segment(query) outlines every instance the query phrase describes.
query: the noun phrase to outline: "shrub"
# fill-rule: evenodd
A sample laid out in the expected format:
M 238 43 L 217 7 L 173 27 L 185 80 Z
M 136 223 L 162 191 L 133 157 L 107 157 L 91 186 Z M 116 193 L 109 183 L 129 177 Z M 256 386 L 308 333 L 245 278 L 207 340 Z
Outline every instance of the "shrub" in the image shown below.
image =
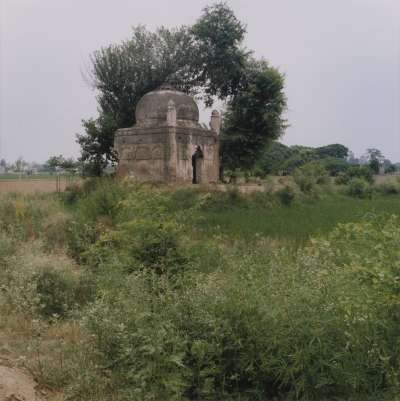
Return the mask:
M 340 185 L 346 185 L 349 181 L 349 179 L 345 172 L 340 172 L 335 178 L 335 184 Z
M 51 205 L 33 196 L 16 197 L 9 195 L 2 198 L 0 202 L 0 229 L 5 232 L 23 241 L 29 239 L 35 238 L 39 235 L 41 222 L 41 218 L 47 215 L 53 205 Z
M 84 186 L 81 184 L 77 183 L 73 183 L 69 185 L 68 185 L 65 190 L 62 194 L 62 197 L 64 201 L 67 205 L 72 205 L 76 203 L 84 194 L 85 193 Z
M 116 179 L 108 178 L 104 178 L 100 180 L 88 181 L 88 187 L 85 187 L 85 195 L 80 200 L 77 206 L 77 209 L 82 218 L 92 221 L 96 221 L 99 217 L 108 219 L 111 223 L 113 221 L 118 213 L 120 202 L 126 197 L 128 185 L 125 186 L 122 182 Z
M 45 270 L 34 275 L 33 279 L 36 284 L 37 292 L 39 296 L 40 309 L 40 313 L 47 318 L 54 316 L 64 317 L 67 311 L 72 309 L 72 306 L 74 302 L 74 294 L 72 282 L 58 272 L 50 270 Z
M 327 171 L 330 176 L 334 176 L 334 177 L 338 176 L 338 174 L 346 172 L 347 170 L 350 166 L 348 162 L 346 160 L 338 158 L 331 157 L 327 157 L 319 161 L 319 162 L 323 168 Z
M 227 185 L 227 189 L 225 192 L 219 191 L 213 191 L 205 192 L 201 193 L 194 207 L 195 209 L 208 210 L 221 210 L 232 207 L 246 207 L 247 203 L 245 197 L 241 194 L 236 186 Z
M 329 179 L 326 170 L 317 162 L 311 162 L 295 170 L 293 177 L 296 183 L 300 188 L 304 192 L 308 192 L 312 191 L 317 184 L 326 184 Z
M 387 195 L 391 195 L 400 194 L 400 182 L 396 180 L 392 179 L 388 180 L 387 180 L 381 184 L 376 186 L 376 189 L 380 192 Z
M 166 310 L 161 299 L 154 293 L 149 293 L 146 275 L 138 274 L 133 274 L 123 280 L 117 280 L 118 291 L 108 291 L 86 312 L 85 321 L 95 341 L 95 352 L 101 368 L 105 368 L 118 384 L 119 390 L 124 396 L 123 400 L 155 400 L 159 399 L 180 400 L 185 386 L 185 368 L 183 358 L 187 347 L 184 333 L 179 332 L 173 321 L 162 312 Z
M 146 219 L 136 219 L 120 225 L 116 229 L 105 232 L 94 245 L 90 247 L 83 255 L 87 263 L 93 268 L 98 268 L 107 269 L 110 265 L 115 267 L 117 266 L 129 273 L 136 271 L 145 270 L 150 271 L 158 275 L 165 275 L 173 279 L 178 275 L 184 272 L 188 262 L 184 248 L 181 244 L 179 231 L 179 227 L 176 223 L 166 220 L 154 221 Z
M 43 219 L 42 227 L 41 232 L 41 236 L 44 240 L 44 248 L 49 252 L 53 252 L 62 248 L 67 248 L 68 238 L 69 238 L 68 233 L 71 223 L 71 219 L 69 215 L 64 212 L 60 211 L 51 214 L 47 217 Z
M 398 216 L 388 219 L 380 217 L 373 221 L 339 226 L 328 238 L 314 239 L 308 247 L 297 252 L 295 258 L 288 258 L 285 252 L 265 253 L 253 250 L 225 252 L 226 263 L 223 268 L 205 274 L 182 277 L 182 285 L 172 288 L 165 280 L 150 280 L 147 272 L 136 273 L 113 283 L 113 290 L 102 291 L 103 296 L 86 313 L 85 321 L 95 341 L 95 354 L 101 356 L 100 365 L 116 381 L 128 400 L 157 399 L 163 394 L 170 399 L 239 399 L 248 401 L 256 399 L 294 399 L 315 401 L 325 399 L 383 399 L 388 392 L 398 393 L 400 361 L 398 323 L 399 282 L 396 278 L 399 272 L 397 244 L 400 239 L 400 222 Z
M 395 173 L 397 169 L 396 170 L 396 165 L 394 164 L 388 164 L 390 165 L 386 165 L 384 172 L 386 174 L 390 174 Z
M 122 208 L 121 206 L 129 191 L 129 184 L 115 179 L 107 178 L 101 179 L 90 179 L 85 181 L 83 193 L 74 206 L 73 214 L 66 229 L 67 237 L 66 241 L 70 255 L 79 262 L 85 262 L 84 255 L 88 248 L 98 240 L 102 234 L 116 225 L 118 217 Z
M 55 316 L 62 318 L 66 317 L 68 313 L 74 310 L 77 306 L 81 307 L 93 299 L 95 288 L 93 279 L 86 275 L 75 275 L 71 272 L 62 271 L 46 268 L 34 274 L 32 280 L 35 284 L 39 302 L 38 306 L 40 314 L 46 318 L 51 318 Z
M 338 184 L 348 184 L 352 178 L 359 178 L 365 180 L 367 183 L 372 184 L 374 179 L 373 178 L 373 171 L 367 166 L 351 166 L 344 172 L 339 174 L 336 180 L 334 181 Z
M 370 185 L 364 180 L 360 178 L 352 178 L 348 185 L 346 192 L 349 195 L 354 197 L 365 198 L 370 197 L 372 193 L 372 189 Z
M 198 200 L 198 198 L 202 191 L 196 189 L 190 188 L 178 188 L 172 192 L 170 198 L 170 208 L 173 210 L 189 209 L 195 206 Z
M 93 297 L 95 290 L 94 279 L 87 273 L 78 271 L 71 260 L 60 254 L 48 254 L 43 252 L 43 244 L 39 241 L 34 241 L 24 244 L 19 244 L 18 248 L 14 246 L 14 251 L 2 260 L 2 268 L 0 272 L 0 295 L 1 299 L 0 305 L 33 317 L 38 314 L 46 318 L 50 318 L 54 315 L 64 317 L 79 306 L 85 305 Z M 0 237 L 0 251 L 3 242 Z
M 291 205 L 295 197 L 295 193 L 293 189 L 293 188 L 288 185 L 286 185 L 286 186 L 279 190 L 278 190 L 276 194 L 280 200 L 283 205 L 287 206 Z
M 157 274 L 168 274 L 170 277 L 182 272 L 185 267 L 187 260 L 179 243 L 179 226 L 170 222 L 156 222 L 145 221 L 141 222 L 137 222 L 122 235 L 130 235 L 132 239 L 131 246 L 131 254 L 138 263 L 145 268 L 150 269 Z

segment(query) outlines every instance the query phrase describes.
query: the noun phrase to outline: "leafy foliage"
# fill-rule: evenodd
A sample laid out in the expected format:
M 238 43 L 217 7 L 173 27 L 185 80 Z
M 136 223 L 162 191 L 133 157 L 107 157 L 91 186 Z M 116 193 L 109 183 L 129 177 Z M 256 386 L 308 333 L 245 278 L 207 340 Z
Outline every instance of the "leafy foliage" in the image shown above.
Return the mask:
M 117 129 L 118 123 L 111 114 L 105 114 L 100 116 L 97 120 L 91 119 L 87 120 L 83 120 L 83 123 L 86 133 L 82 135 L 77 135 L 77 140 L 81 148 L 81 156 L 80 160 L 84 163 L 83 175 L 92 176 L 100 176 L 108 164 L 116 161 L 116 156 L 112 150 L 113 144 L 113 135 L 109 135 Z
M 241 86 L 243 71 L 246 67 L 246 61 L 249 54 L 241 46 L 246 30 L 243 24 L 237 19 L 232 10 L 227 5 L 227 3 L 217 3 L 212 6 L 207 7 L 203 10 L 203 14 L 191 29 L 193 36 L 194 54 L 195 56 L 190 67 L 195 74 L 196 85 L 201 86 L 204 92 L 206 105 L 210 106 L 214 103 L 214 98 L 225 99 L 236 95 Z
M 286 146 L 278 142 L 274 142 L 266 147 L 256 165 L 259 168 L 266 174 L 274 174 L 283 175 L 292 174 L 294 170 L 310 162 L 319 161 L 320 166 L 324 168 L 331 176 L 335 176 L 339 173 L 345 171 L 350 164 L 345 160 L 348 153 L 348 148 L 340 144 L 333 144 L 317 148 L 302 146 Z
M 319 158 L 324 158 L 328 157 L 345 160 L 347 158 L 349 151 L 349 149 L 345 146 L 341 144 L 332 144 L 325 146 L 316 148 L 315 150 Z
M 372 189 L 369 183 L 364 180 L 365 179 L 355 177 L 350 180 L 348 184 L 347 191 L 348 195 L 361 198 L 370 197 L 371 195 Z
M 248 67 L 242 82 L 240 92 L 228 103 L 228 107 L 224 117 L 224 123 L 221 137 L 222 157 L 224 165 L 232 169 L 241 167 L 247 169 L 252 168 L 260 157 L 268 141 L 275 140 L 282 135 L 286 124 L 282 114 L 286 107 L 286 99 L 283 92 L 284 78 L 277 70 L 271 67 L 264 61 L 257 61 L 253 60 L 248 63 Z
M 339 184 L 348 184 L 352 179 L 357 178 L 361 179 L 365 181 L 369 184 L 373 184 L 373 171 L 367 166 L 351 166 L 344 172 L 338 175 L 336 182 Z
M 295 152 L 292 148 L 281 143 L 277 141 L 272 141 L 264 150 L 262 155 L 258 161 L 257 160 L 256 168 L 261 170 L 264 175 L 271 174 L 278 174 L 282 168 L 282 164 L 287 160 L 291 158 Z
M 295 197 L 295 193 L 292 187 L 291 187 L 287 185 L 281 189 L 277 192 L 277 195 L 281 201 L 283 205 L 288 206 L 292 203 Z
M 107 165 L 117 162 L 117 157 L 112 150 L 115 129 L 123 127 L 128 127 L 135 123 L 134 109 L 140 98 L 146 93 L 167 82 L 185 92 L 202 96 L 207 106 L 211 106 L 216 98 L 228 102 L 229 116 L 225 124 L 228 128 L 224 130 L 229 152 L 237 152 L 225 157 L 230 168 L 233 160 L 237 157 L 247 166 L 253 160 L 247 155 L 259 147 L 263 147 L 268 140 L 274 139 L 281 135 L 284 125 L 281 115 L 285 108 L 286 102 L 283 92 L 283 77 L 276 69 L 269 67 L 265 61 L 256 61 L 251 58 L 249 52 L 241 47 L 246 29 L 226 3 L 218 3 L 204 9 L 203 14 L 192 27 L 182 27 L 175 29 L 159 28 L 153 33 L 140 26 L 134 29 L 132 38 L 120 44 L 107 47 L 95 52 L 92 57 L 92 83 L 98 94 L 99 118 L 82 121 L 86 132 L 77 136 L 81 149 L 81 159 L 86 165 L 85 172 L 89 175 L 101 175 Z M 242 115 L 239 109 L 247 100 L 252 103 Z M 243 144 L 248 147 L 246 156 L 239 153 Z
M 326 170 L 318 163 L 312 162 L 301 167 L 296 170 L 293 175 L 294 180 L 303 192 L 308 192 L 312 191 L 317 184 L 323 184 L 328 182 L 328 178 Z
M 360 215 L 375 208 L 399 211 L 397 196 L 386 197 L 396 208 L 391 209 L 376 200 L 355 199 L 336 194 L 322 211 L 309 195 L 299 194 L 293 204 L 282 207 L 272 194 L 241 195 L 237 190 L 229 193 L 183 188 L 179 190 L 108 179 L 89 180 L 69 204 L 49 196 L 11 196 L 0 199 L 0 308 L 3 328 L 11 314 L 20 321 L 11 331 L 14 337 L 22 335 L 15 328 L 35 327 L 28 348 L 24 339 L 24 352 L 32 352 L 39 361 L 35 375 L 45 382 L 67 389 L 69 398 L 77 401 L 100 400 L 153 400 L 165 397 L 174 400 L 252 400 L 287 399 L 310 401 L 340 399 L 345 401 L 396 399 L 400 387 L 399 304 L 400 217 L 393 215 L 372 214 L 360 220 Z M 289 227 L 292 223 L 297 234 L 317 215 L 315 233 L 333 208 L 335 213 L 329 227 L 345 216 L 338 217 L 338 210 L 346 209 L 357 222 L 339 225 L 332 231 L 316 237 L 293 249 L 289 246 Z M 50 225 L 66 232 L 58 237 L 66 242 L 51 251 L 42 244 L 50 240 L 45 232 Z M 73 249 L 81 266 L 68 258 L 62 250 L 80 232 L 81 247 Z M 243 231 L 234 234 L 230 224 L 245 211 L 244 225 L 252 232 L 247 240 Z M 277 237 L 276 215 L 284 216 L 283 240 Z M 41 357 L 46 337 L 55 363 Z M 201 229 L 212 220 L 212 213 L 226 219 L 215 223 L 214 230 Z M 67 214 L 67 224 L 60 224 L 50 213 Z M 306 165 L 299 172 L 312 175 L 316 170 Z M 259 228 L 271 223 L 270 233 Z M 92 237 L 84 235 L 88 228 L 95 233 Z M 354 178 L 366 185 L 365 179 Z M 248 219 L 252 212 L 256 220 Z
M 60 155 L 58 156 L 53 156 L 49 158 L 45 165 L 46 165 L 51 172 L 55 172 L 58 168 L 71 172 L 79 167 L 79 163 L 72 158 L 65 158 L 64 156 Z
M 396 179 L 391 179 L 386 181 L 381 184 L 376 186 L 377 191 L 384 193 L 382 194 L 393 195 L 400 194 L 400 182 L 399 177 L 396 181 Z

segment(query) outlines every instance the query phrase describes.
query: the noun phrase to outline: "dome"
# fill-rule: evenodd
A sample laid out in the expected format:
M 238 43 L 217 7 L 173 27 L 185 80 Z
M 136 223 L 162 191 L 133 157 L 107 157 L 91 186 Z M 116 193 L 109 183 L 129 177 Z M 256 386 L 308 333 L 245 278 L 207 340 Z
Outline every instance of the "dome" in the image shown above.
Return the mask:
M 193 98 L 182 92 L 176 90 L 171 87 L 161 87 L 158 89 L 150 92 L 144 95 L 138 102 L 135 113 L 137 124 L 141 125 L 144 124 L 148 125 L 159 124 L 165 122 L 167 117 L 168 104 L 171 99 L 174 102 L 176 110 L 177 120 L 184 120 L 198 123 L 199 119 L 199 110 L 197 105 Z

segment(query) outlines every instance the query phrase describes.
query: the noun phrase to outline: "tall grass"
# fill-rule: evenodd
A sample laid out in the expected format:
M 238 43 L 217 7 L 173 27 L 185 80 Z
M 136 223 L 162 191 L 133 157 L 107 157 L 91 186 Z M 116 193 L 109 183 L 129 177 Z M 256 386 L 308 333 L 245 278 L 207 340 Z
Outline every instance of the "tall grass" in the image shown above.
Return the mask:
M 338 223 L 343 223 L 360 221 L 365 215 L 382 213 L 393 214 L 400 214 L 400 202 L 398 196 L 383 196 L 377 195 L 370 199 L 359 199 L 337 195 L 332 195 L 318 199 L 312 199 L 307 201 L 295 202 L 289 207 L 282 207 L 278 205 L 271 207 L 260 207 L 256 205 L 252 207 L 227 207 L 218 211 L 203 209 L 199 214 L 198 227 L 208 233 L 221 233 L 243 239 L 252 240 L 255 235 L 259 235 L 294 243 L 298 245 L 304 244 L 311 236 L 325 234 L 332 230 Z

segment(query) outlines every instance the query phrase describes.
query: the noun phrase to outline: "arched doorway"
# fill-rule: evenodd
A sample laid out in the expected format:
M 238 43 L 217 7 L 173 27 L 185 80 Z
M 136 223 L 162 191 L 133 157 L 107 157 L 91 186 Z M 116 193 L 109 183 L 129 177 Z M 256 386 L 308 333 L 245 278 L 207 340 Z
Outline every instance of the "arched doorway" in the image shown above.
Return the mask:
M 193 184 L 197 184 L 201 183 L 202 179 L 202 171 L 203 157 L 203 153 L 200 147 L 201 146 L 197 146 L 195 152 L 192 156 L 192 167 L 193 171 L 192 182 Z

